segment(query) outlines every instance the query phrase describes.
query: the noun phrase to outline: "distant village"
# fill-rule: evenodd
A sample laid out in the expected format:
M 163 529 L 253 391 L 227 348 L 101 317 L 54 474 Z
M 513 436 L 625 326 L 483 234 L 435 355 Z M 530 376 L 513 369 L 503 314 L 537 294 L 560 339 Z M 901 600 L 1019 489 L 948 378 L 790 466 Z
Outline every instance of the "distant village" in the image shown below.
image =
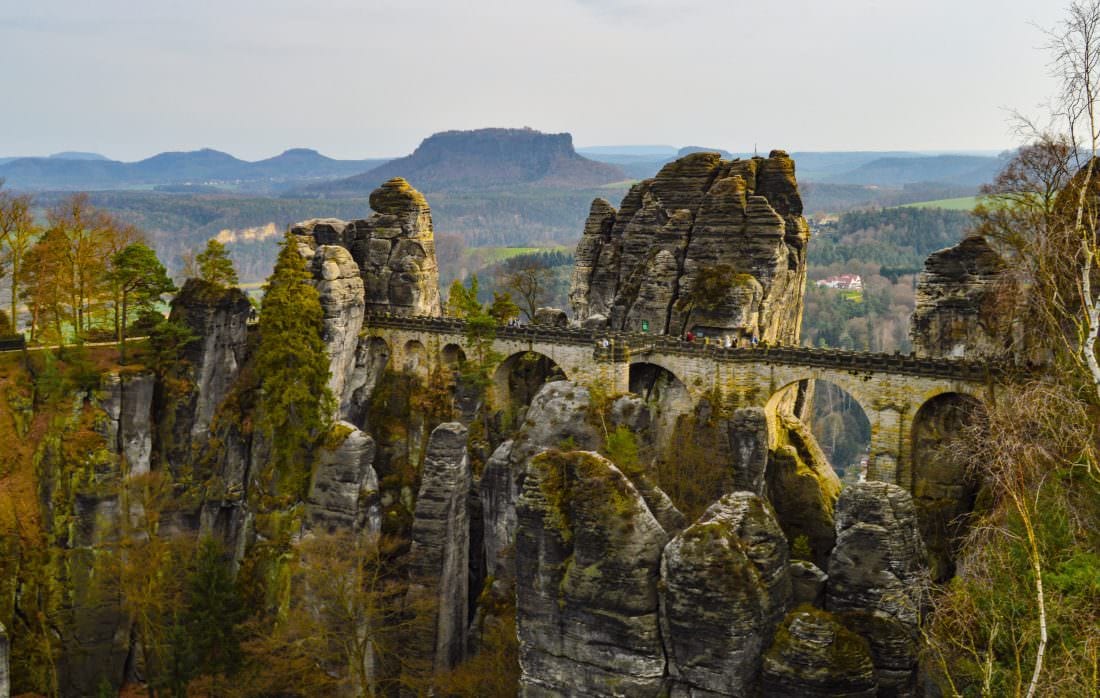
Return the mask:
M 861 276 L 857 274 L 841 274 L 816 281 L 816 286 L 840 290 L 855 291 L 862 291 L 863 287 L 863 282 Z

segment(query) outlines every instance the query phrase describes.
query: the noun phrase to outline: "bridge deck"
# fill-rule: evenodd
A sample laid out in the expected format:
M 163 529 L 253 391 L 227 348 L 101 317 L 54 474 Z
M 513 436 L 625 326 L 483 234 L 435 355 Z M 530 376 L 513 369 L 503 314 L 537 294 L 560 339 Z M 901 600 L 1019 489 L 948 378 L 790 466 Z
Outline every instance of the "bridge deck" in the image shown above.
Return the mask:
M 722 363 L 792 364 L 824 368 L 941 378 L 971 382 L 985 382 L 996 377 L 1002 377 L 1017 369 L 1003 362 L 918 357 L 914 355 L 891 354 L 782 345 L 726 348 L 717 344 L 682 341 L 676 337 L 593 330 L 571 327 L 555 327 L 535 325 L 498 327 L 497 338 L 552 344 L 592 345 L 594 359 L 598 361 L 627 361 L 655 353 L 703 357 Z M 371 314 L 365 318 L 364 327 L 387 327 L 438 334 L 466 335 L 466 322 L 460 319 L 440 317 L 411 317 Z M 605 339 L 609 346 L 602 346 Z

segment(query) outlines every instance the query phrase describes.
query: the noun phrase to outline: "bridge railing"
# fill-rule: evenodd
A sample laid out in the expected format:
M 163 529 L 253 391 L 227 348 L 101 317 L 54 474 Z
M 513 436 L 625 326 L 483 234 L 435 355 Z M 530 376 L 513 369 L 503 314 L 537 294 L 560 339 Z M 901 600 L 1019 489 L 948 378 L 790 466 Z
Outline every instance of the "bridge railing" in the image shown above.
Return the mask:
M 498 339 L 593 345 L 594 360 L 621 362 L 655 353 L 697 357 L 703 356 L 722 363 L 766 363 L 787 364 L 865 372 L 881 372 L 963 380 L 970 382 L 983 382 L 1018 370 L 1002 362 L 920 357 L 906 355 L 783 345 L 772 346 L 762 343 L 754 347 L 729 347 L 700 341 L 688 342 L 668 335 L 650 335 L 608 331 L 598 331 L 575 327 L 556 327 L 541 325 L 506 325 L 497 328 L 496 335 Z M 388 314 L 369 314 L 365 320 L 365 327 L 385 327 L 446 334 L 466 334 L 466 323 L 461 318 L 402 316 Z

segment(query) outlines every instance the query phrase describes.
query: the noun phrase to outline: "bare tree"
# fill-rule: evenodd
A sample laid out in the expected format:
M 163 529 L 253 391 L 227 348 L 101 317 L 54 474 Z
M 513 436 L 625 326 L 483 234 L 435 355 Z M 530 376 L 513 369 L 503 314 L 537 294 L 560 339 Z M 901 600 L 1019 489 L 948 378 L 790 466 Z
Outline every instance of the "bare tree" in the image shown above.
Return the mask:
M 553 281 L 553 269 L 538 255 L 526 255 L 504 264 L 499 277 L 500 284 L 517 297 L 519 309 L 527 316 L 528 321 L 533 321 L 537 309 L 548 302 L 550 287 Z

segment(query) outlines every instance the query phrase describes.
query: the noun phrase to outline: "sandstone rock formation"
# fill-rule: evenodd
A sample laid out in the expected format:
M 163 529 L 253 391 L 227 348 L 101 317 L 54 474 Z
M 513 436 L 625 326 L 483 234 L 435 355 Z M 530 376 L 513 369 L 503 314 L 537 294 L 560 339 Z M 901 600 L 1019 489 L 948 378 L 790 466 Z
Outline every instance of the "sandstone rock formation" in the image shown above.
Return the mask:
M 674 682 L 673 695 L 708 695 L 741 696 L 750 694 L 760 667 L 761 655 L 791 600 L 787 542 L 768 502 L 752 492 L 727 494 L 710 507 L 696 523 L 686 529 L 666 546 L 661 564 L 662 603 L 661 608 L 662 632 L 668 663 L 668 672 Z
M 760 695 L 766 698 L 788 698 L 794 696 L 813 698 L 874 698 L 879 694 L 867 641 L 843 627 L 832 614 L 805 605 L 790 612 L 784 620 L 764 658 L 760 686 Z
M 665 663 L 658 624 L 657 569 L 667 537 L 628 478 L 611 463 L 593 452 L 547 452 L 532 460 L 517 510 L 519 525 L 516 541 L 516 574 L 517 626 L 520 642 L 521 696 L 656 696 L 662 687 Z
M 380 532 L 381 525 L 378 501 L 378 478 L 372 466 L 375 450 L 374 439 L 347 422 L 338 422 L 333 426 L 326 444 L 320 450 L 306 502 L 309 528 L 328 532 L 365 532 L 374 536 Z
M 152 420 L 154 403 L 155 376 L 150 372 L 122 374 L 111 373 L 104 377 L 99 404 L 107 418 L 102 422 L 101 431 L 110 450 L 124 458 L 127 472 L 131 476 L 148 472 L 150 468 L 150 458 L 152 450 L 153 430 Z
M 811 562 L 804 560 L 792 560 L 789 566 L 792 588 L 792 601 L 795 605 L 808 604 L 820 608 L 824 608 L 826 584 L 828 579 L 827 574 Z
M 913 422 L 912 435 L 912 492 L 932 577 L 938 582 L 946 581 L 955 571 L 954 559 L 960 539 L 968 523 L 966 516 L 973 508 L 979 489 L 974 477 L 960 459 L 942 446 L 950 439 L 959 437 L 959 432 L 973 421 L 983 408 L 972 398 L 957 394 L 945 394 L 932 399 L 921 408 Z
M 433 229 L 430 209 L 423 195 L 398 176 L 387 181 L 370 194 L 370 204 L 375 213 L 368 219 L 348 222 L 332 219 L 314 219 L 293 225 L 291 232 L 296 235 L 312 238 L 312 246 L 338 245 L 347 249 L 358 266 L 364 287 L 366 311 L 418 316 L 439 316 L 441 312 Z M 326 261 L 336 262 L 336 268 L 330 268 L 334 281 L 344 277 L 345 270 L 336 259 L 326 257 Z
M 299 250 L 312 274 L 323 312 L 322 338 L 325 343 L 330 363 L 329 387 L 337 403 L 337 416 L 348 415 L 355 385 L 347 381 L 353 375 L 363 322 L 365 305 L 364 286 L 358 266 L 347 249 L 338 245 L 312 246 L 313 238 L 303 237 Z
M 637 183 L 625 196 L 618 211 L 602 198 L 594 201 L 578 248 L 570 294 L 576 320 L 584 323 L 599 315 L 613 329 L 677 335 L 689 330 L 704 330 L 708 336 L 728 335 L 743 341 L 755 335 L 766 342 L 798 341 L 805 281 L 805 252 L 809 235 L 795 178 L 793 161 L 782 151 L 773 151 L 768 158 L 726 161 L 717 153 L 693 153 L 668 164 L 653 178 Z
M 735 410 L 728 422 L 727 428 L 732 464 L 732 482 L 736 490 L 753 492 L 759 495 L 765 495 L 765 476 L 768 459 L 768 442 L 767 419 L 764 409 L 759 407 L 747 407 Z
M 934 253 L 928 257 L 917 285 L 916 306 L 910 321 L 910 336 L 916 353 L 924 357 L 1007 357 L 1014 349 L 1009 310 L 1014 299 L 1003 258 L 981 236 L 971 236 L 954 246 Z
M 534 317 L 532 319 L 532 324 L 559 327 L 563 327 L 568 326 L 568 317 L 564 311 L 558 308 L 544 307 L 540 307 L 536 309 Z
M 834 519 L 834 506 L 840 490 L 840 482 L 805 424 L 790 416 L 779 414 L 775 420 L 777 447 L 770 452 L 766 478 L 768 498 L 775 508 L 779 520 L 792 544 L 804 536 L 816 564 L 824 568 L 835 540 Z
M 471 486 L 471 473 L 466 450 L 467 429 L 459 423 L 444 423 L 434 429 L 427 445 L 420 489 L 416 502 L 412 536 L 410 597 L 427 597 L 436 620 L 431 644 L 423 656 L 433 656 L 436 670 L 452 669 L 464 656 L 468 605 L 468 572 L 470 537 L 467 499 Z
M 842 492 L 836 507 L 836 546 L 829 558 L 826 604 L 829 610 L 840 615 L 846 625 L 869 641 L 878 683 L 894 695 L 911 695 L 917 648 L 917 627 L 921 613 L 922 594 L 928 587 L 924 547 L 920 537 L 915 507 L 909 493 L 895 485 L 874 480 L 851 485 Z
M 253 310 L 245 294 L 237 288 L 223 289 L 199 279 L 189 279 L 173 300 L 170 319 L 184 323 L 195 338 L 184 347 L 181 365 L 186 367 L 189 390 L 184 396 L 164 396 L 157 401 L 160 411 L 157 421 L 160 428 L 160 449 L 173 471 L 188 464 L 194 451 L 206 445 L 212 420 L 218 407 L 229 392 L 245 359 L 248 318 Z
M 519 498 L 531 459 L 540 453 L 570 443 L 577 449 L 594 450 L 599 447 L 601 439 L 595 428 L 582 416 L 587 413 L 591 399 L 588 389 L 568 381 L 554 381 L 543 386 L 532 401 L 522 427 L 514 439 L 503 442 L 491 456 L 485 467 L 479 483 L 484 525 L 484 539 L 487 573 L 498 578 L 514 578 L 514 560 L 509 558 L 516 535 L 516 503 Z

